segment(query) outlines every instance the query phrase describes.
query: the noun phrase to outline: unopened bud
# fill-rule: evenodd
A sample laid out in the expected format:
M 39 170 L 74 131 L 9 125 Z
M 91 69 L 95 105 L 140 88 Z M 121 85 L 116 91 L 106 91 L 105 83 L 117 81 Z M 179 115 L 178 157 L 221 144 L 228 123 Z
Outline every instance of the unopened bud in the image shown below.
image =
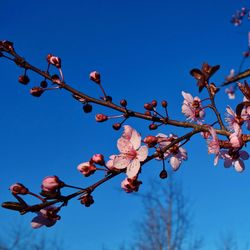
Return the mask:
M 104 156 L 101 154 L 94 154 L 91 159 L 91 162 L 98 164 L 102 166 L 105 165 Z
M 156 100 L 152 100 L 151 103 L 153 107 L 156 107 L 157 105 L 157 101 Z
M 108 116 L 107 116 L 103 114 L 96 114 L 95 119 L 97 122 L 103 122 L 107 120 L 108 120 Z
M 88 207 L 94 203 L 94 200 L 92 195 L 88 194 L 86 195 L 84 195 L 79 198 L 81 200 L 81 204 L 86 205 L 84 206 Z
M 40 87 L 45 88 L 49 87 L 48 86 L 48 85 L 47 81 L 43 80 L 42 82 L 41 80 Z
M 127 105 L 127 101 L 124 99 L 120 101 L 120 105 L 124 107 L 128 106 Z
M 61 81 L 58 75 L 56 74 L 54 74 L 51 78 L 52 82 L 56 84 L 61 84 Z
M 92 105 L 91 105 L 87 103 L 88 104 L 83 105 L 83 111 L 86 113 L 90 113 L 92 110 Z
M 165 108 L 169 105 L 168 104 L 167 101 L 163 100 L 161 103 L 162 107 Z
M 20 194 L 24 195 L 28 193 L 29 192 L 28 188 L 26 188 L 23 184 L 19 183 L 14 183 L 16 184 L 11 185 L 9 189 L 10 189 L 13 194 Z
M 158 140 L 158 138 L 154 136 L 148 135 L 150 136 L 145 137 L 143 141 L 147 144 L 149 148 L 153 147 L 157 144 Z
M 145 110 L 145 115 L 150 116 L 151 116 L 151 112 L 147 110 L 146 112 Z
M 149 103 L 145 103 L 144 106 L 145 109 L 151 111 L 153 110 L 153 105 Z
M 153 123 L 149 125 L 149 129 L 152 130 L 156 130 L 158 127 L 158 125 Z
M 43 88 L 39 87 L 34 87 L 30 89 L 30 93 L 32 96 L 39 97 L 43 94 L 44 90 Z
M 164 169 L 160 172 L 159 177 L 162 179 L 164 179 L 168 177 L 167 171 Z
M 91 78 L 89 79 L 95 82 L 95 83 L 100 84 L 101 80 L 101 77 L 99 72 L 95 71 L 91 72 L 89 76 Z
M 48 63 L 53 65 L 58 68 L 61 68 L 61 59 L 58 57 L 51 54 L 49 54 L 48 53 L 47 58 Z
M 18 79 L 19 82 L 25 85 L 27 85 L 28 84 L 30 80 L 28 76 L 26 75 L 20 75 Z
M 121 128 L 121 124 L 120 123 L 116 123 L 112 125 L 112 126 L 114 130 L 119 130 Z

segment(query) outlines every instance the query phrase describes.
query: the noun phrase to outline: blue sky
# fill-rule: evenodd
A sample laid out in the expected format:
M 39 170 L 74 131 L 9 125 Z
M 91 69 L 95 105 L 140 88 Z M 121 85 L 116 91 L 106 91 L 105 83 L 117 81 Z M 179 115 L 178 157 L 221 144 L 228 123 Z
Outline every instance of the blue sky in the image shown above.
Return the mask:
M 182 90 L 198 95 L 194 79 L 189 74 L 190 68 L 199 67 L 204 62 L 221 65 L 221 69 L 212 79 L 220 85 L 231 68 L 237 68 L 241 59 L 241 54 L 247 47 L 248 22 L 237 28 L 230 24 L 231 15 L 248 1 L 224 0 L 203 2 L 195 0 L 188 1 L 150 0 L 126 1 L 102 0 L 82 1 L 51 1 L 45 0 L 40 3 L 28 0 L 24 1 L 4 1 L 1 5 L 1 38 L 13 41 L 18 52 L 35 65 L 45 69 L 46 65 L 45 57 L 49 52 L 61 57 L 66 82 L 86 93 L 97 97 L 101 95 L 100 91 L 88 78 L 89 72 L 96 70 L 101 72 L 104 86 L 108 94 L 113 96 L 115 103 L 123 98 L 127 99 L 130 108 L 143 112 L 143 104 L 154 99 L 168 101 L 170 118 L 185 120 L 181 112 Z M 97 124 L 94 119 L 94 114 L 104 112 L 109 115 L 116 113 L 95 106 L 93 114 L 83 114 L 81 106 L 64 91 L 57 91 L 46 93 L 40 98 L 30 96 L 28 86 L 23 86 L 17 82 L 18 75 L 22 74 L 22 70 L 6 60 L 0 59 L 0 80 L 1 84 L 0 99 L 1 112 L 0 149 L 0 163 L 2 171 L 0 176 L 1 202 L 11 198 L 7 188 L 13 183 L 18 181 L 27 185 L 32 190 L 38 193 L 41 181 L 44 176 L 56 174 L 67 183 L 85 186 L 96 178 L 85 179 L 75 170 L 78 163 L 88 160 L 94 153 L 103 153 L 106 157 L 117 152 L 116 141 L 122 133 L 111 130 L 112 122 Z M 238 174 L 232 169 L 224 169 L 222 164 L 213 167 L 213 156 L 208 156 L 206 143 L 197 135 L 186 147 L 189 153 L 189 159 L 174 176 L 183 183 L 185 193 L 193 202 L 194 232 L 204 237 L 205 245 L 204 249 L 213 249 L 215 242 L 223 231 L 233 231 L 240 242 L 248 241 L 249 236 L 250 220 L 249 211 L 250 207 L 249 196 L 250 188 L 248 162 L 244 173 Z M 123 177 L 118 177 L 97 190 L 95 196 L 95 204 L 89 209 L 83 207 L 75 200 L 61 213 L 62 219 L 54 228 L 39 231 L 47 236 L 58 235 L 74 250 L 83 249 L 99 249 L 103 246 L 115 249 L 123 242 L 129 242 L 134 238 L 133 222 L 141 217 L 143 210 L 139 199 L 120 191 L 120 183 Z M 1 228 L 5 228 L 16 220 L 28 225 L 33 215 L 29 214 L 22 217 L 12 212 L 0 209 Z M 147 183 L 150 178 L 157 179 L 161 166 L 158 162 L 150 162 L 141 177 L 144 183 L 141 188 L 142 193 L 147 191 Z M 144 136 L 150 133 L 147 128 L 149 123 L 132 119 L 128 123 L 136 128 Z M 222 90 L 218 97 L 220 109 L 223 115 L 228 101 Z M 165 127 L 158 131 L 168 134 L 172 132 L 181 133 L 180 129 Z M 42 79 L 31 72 L 31 86 L 38 84 Z M 231 107 L 235 107 L 236 102 L 230 102 Z M 201 93 L 201 98 L 205 97 L 205 93 Z

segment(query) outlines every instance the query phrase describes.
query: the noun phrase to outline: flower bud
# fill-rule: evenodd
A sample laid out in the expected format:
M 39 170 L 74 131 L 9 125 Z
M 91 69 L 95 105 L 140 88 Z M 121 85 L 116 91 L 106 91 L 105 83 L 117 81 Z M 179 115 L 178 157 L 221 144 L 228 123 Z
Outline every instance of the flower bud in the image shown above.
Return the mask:
M 101 166 L 105 165 L 104 156 L 101 154 L 94 154 L 91 159 L 91 163 L 92 162 L 96 164 L 103 165 Z
M 92 105 L 91 105 L 87 103 L 88 104 L 83 105 L 83 111 L 86 113 L 90 113 L 92 110 Z
M 84 206 L 88 207 L 94 203 L 94 200 L 92 195 L 88 194 L 86 195 L 84 195 L 79 198 L 81 202 L 81 204 L 86 205 Z
M 48 63 L 53 65 L 58 68 L 61 68 L 61 60 L 60 58 L 53 55 L 52 54 L 48 54 L 47 57 L 47 59 Z
M 64 182 L 63 182 L 56 176 L 47 176 L 49 177 L 45 177 L 42 182 L 41 189 L 46 192 L 53 192 L 57 190 L 58 189 L 59 189 L 64 186 Z
M 89 76 L 91 78 L 89 79 L 95 82 L 95 83 L 100 84 L 101 80 L 101 77 L 99 72 L 95 71 L 91 72 Z
M 19 82 L 25 85 L 27 85 L 28 84 L 30 80 L 28 76 L 26 75 L 20 75 L 18 79 Z
M 19 183 L 14 183 L 16 184 L 11 185 L 9 189 L 10 189 L 13 194 L 19 194 L 24 195 L 28 193 L 29 191 L 23 184 Z
M 153 110 L 153 105 L 149 103 L 145 103 L 144 106 L 145 109 L 151 111 Z
M 108 120 L 108 116 L 107 116 L 103 114 L 96 114 L 95 119 L 97 122 L 103 122 L 107 120 Z
M 156 100 L 152 100 L 151 103 L 153 107 L 156 107 L 157 105 L 157 101 Z
M 48 86 L 48 84 L 46 80 L 42 80 L 44 81 L 41 81 L 40 86 L 42 88 L 47 88 Z
M 112 126 L 114 130 L 119 130 L 121 128 L 121 124 L 120 123 L 116 123 L 112 125 Z
M 94 173 L 96 170 L 96 166 L 94 164 L 90 164 L 90 162 L 85 162 L 80 164 L 79 164 L 77 168 L 80 172 L 81 173 L 86 177 L 88 177 L 93 174 L 94 174 Z
M 51 78 L 52 82 L 55 84 L 61 84 L 61 81 L 58 75 L 56 74 L 54 74 Z
M 39 97 L 43 94 L 44 90 L 43 88 L 39 87 L 34 87 L 30 89 L 30 93 L 32 96 Z
M 138 178 L 134 177 L 132 178 L 127 178 L 123 180 L 121 184 L 121 188 L 127 193 L 137 192 L 139 190 L 139 186 L 143 183 L 140 181 L 136 179 Z
M 124 107 L 128 106 L 127 105 L 127 101 L 124 99 L 120 101 L 120 105 Z
M 168 177 L 167 171 L 164 169 L 160 172 L 159 177 L 162 179 L 164 179 Z
M 158 127 L 158 125 L 153 123 L 149 125 L 149 129 L 152 130 L 156 130 Z
M 162 107 L 165 108 L 169 105 L 168 104 L 167 101 L 163 100 L 161 103 Z
M 145 137 L 144 139 L 144 143 L 146 143 L 149 148 L 153 147 L 157 144 L 158 140 L 158 138 L 154 136 L 148 135 L 150 136 Z
M 13 42 L 12 42 L 5 40 L 4 41 L 0 41 L 0 50 L 2 45 L 5 49 L 6 49 L 10 51 L 14 51 Z
M 150 116 L 151 116 L 151 112 L 147 110 L 146 112 L 145 110 L 145 115 Z

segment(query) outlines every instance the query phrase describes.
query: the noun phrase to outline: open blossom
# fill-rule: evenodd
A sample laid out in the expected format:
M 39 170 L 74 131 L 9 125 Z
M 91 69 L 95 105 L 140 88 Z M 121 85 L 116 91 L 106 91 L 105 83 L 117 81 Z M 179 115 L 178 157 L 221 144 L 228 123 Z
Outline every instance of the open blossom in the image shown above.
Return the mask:
M 63 186 L 65 184 L 56 176 L 48 176 L 43 179 L 41 187 L 43 191 L 49 192 L 52 191 L 52 192 L 57 190 L 59 188 Z
M 182 162 L 182 161 L 187 159 L 187 154 L 186 150 L 182 147 L 179 147 L 179 143 L 177 143 L 164 152 L 164 159 L 167 158 L 169 159 L 169 162 L 174 171 L 178 170 Z M 160 149 L 164 149 L 167 146 L 174 140 L 178 138 L 176 135 L 171 134 L 168 136 L 165 135 L 161 133 L 156 136 L 160 139 L 158 139 L 158 144 L 160 148 Z M 157 158 L 155 159 L 161 160 L 161 158 Z
M 57 214 L 59 210 L 57 207 L 53 206 L 49 206 L 42 209 L 38 212 L 36 217 L 33 218 L 31 224 L 32 228 L 36 229 L 41 227 L 43 226 L 50 227 L 54 225 L 60 218 L 59 214 L 58 216 Z
M 143 183 L 140 181 L 136 179 L 138 178 L 134 177 L 132 178 L 126 178 L 126 179 L 122 181 L 121 186 L 124 191 L 128 193 L 137 192 L 139 190 L 139 186 Z
M 81 173 L 86 177 L 88 177 L 93 174 L 94 174 L 94 173 L 96 170 L 96 166 L 94 164 L 90 164 L 90 162 L 86 162 L 79 164 L 77 167 L 77 168 L 80 172 Z
M 201 124 L 205 115 L 204 109 L 203 109 L 201 105 L 201 101 L 199 97 L 194 97 L 193 99 L 192 95 L 183 91 L 182 90 L 182 94 L 184 98 L 184 99 L 182 107 L 182 112 L 187 118 L 189 120 L 197 122 Z
M 124 131 L 122 136 L 117 142 L 117 146 L 120 153 L 119 155 L 116 155 L 113 161 L 113 167 L 117 169 L 122 169 L 127 168 L 126 173 L 129 178 L 132 178 L 137 175 L 140 169 L 140 162 L 144 161 L 147 157 L 148 153 L 148 148 L 145 146 L 141 146 L 141 137 L 139 133 L 134 129 L 131 127 L 127 125 L 124 126 Z
M 209 131 L 211 138 L 210 138 L 207 140 L 208 144 L 208 153 L 210 154 L 214 154 L 216 155 L 214 161 L 214 165 L 217 165 L 219 157 L 220 151 L 220 149 L 219 140 L 215 131 L 213 127 L 209 127 Z
M 239 128 L 240 130 L 240 125 L 242 125 L 243 121 L 243 119 L 242 118 L 237 116 L 236 114 L 230 106 L 227 106 L 226 111 L 227 112 L 226 115 L 225 121 L 228 123 L 229 129 L 234 130 L 232 131 L 238 132 Z
M 245 151 L 243 150 L 239 151 L 235 151 L 235 152 L 230 150 L 228 151 L 223 150 L 221 153 L 221 158 L 224 159 L 224 167 L 229 168 L 230 166 L 234 166 L 234 167 L 237 172 L 241 172 L 245 169 L 245 165 L 243 160 L 245 160 L 249 159 L 249 154 Z

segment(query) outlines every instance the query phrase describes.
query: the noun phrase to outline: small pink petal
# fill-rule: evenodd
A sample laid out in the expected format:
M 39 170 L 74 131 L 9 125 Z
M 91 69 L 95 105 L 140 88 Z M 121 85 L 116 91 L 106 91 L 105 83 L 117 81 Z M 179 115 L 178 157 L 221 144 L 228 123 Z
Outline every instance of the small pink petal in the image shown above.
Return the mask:
M 130 163 L 131 161 L 125 156 L 127 155 L 124 155 L 120 154 L 122 155 L 117 155 L 114 159 L 113 163 L 113 167 L 117 169 L 123 169 L 127 167 Z
M 176 171 L 179 169 L 181 162 L 177 157 L 172 156 L 170 159 L 170 164 L 175 172 Z
M 122 137 L 118 139 L 117 143 L 117 147 L 120 152 L 124 154 L 128 153 L 133 149 L 133 145 L 132 144 L 129 140 L 125 139 Z
M 245 167 L 244 162 L 240 159 L 239 159 L 235 161 L 233 165 L 234 165 L 234 167 L 237 172 L 241 172 L 244 171 Z
M 148 154 L 148 148 L 145 146 L 141 146 L 137 152 L 137 158 L 140 162 L 145 160 L 147 158 Z
M 134 159 L 127 167 L 127 169 L 126 173 L 128 177 L 128 178 L 132 178 L 136 176 L 138 173 L 140 169 L 140 161 L 138 159 Z

